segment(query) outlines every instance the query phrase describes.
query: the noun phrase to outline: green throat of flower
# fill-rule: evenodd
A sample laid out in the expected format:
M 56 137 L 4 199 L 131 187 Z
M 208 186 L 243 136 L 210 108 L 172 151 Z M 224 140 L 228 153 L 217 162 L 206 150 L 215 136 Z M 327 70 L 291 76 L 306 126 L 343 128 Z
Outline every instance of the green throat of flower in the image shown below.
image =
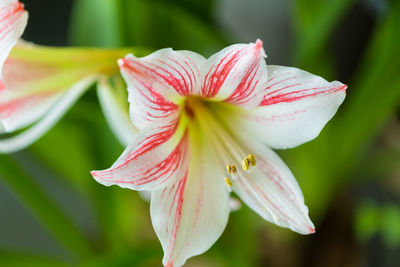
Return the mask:
M 188 97 L 185 101 L 183 107 L 183 114 L 189 119 L 189 134 L 192 140 L 197 143 L 206 142 L 211 149 L 213 156 L 221 168 L 226 168 L 226 175 L 224 179 L 230 191 L 238 176 L 243 172 L 251 173 L 256 164 L 256 159 L 254 154 L 248 153 L 246 145 L 238 137 L 225 123 L 222 117 L 225 113 L 230 111 L 226 107 L 227 103 L 214 102 L 205 100 L 198 97 Z M 199 144 L 193 144 L 194 147 Z

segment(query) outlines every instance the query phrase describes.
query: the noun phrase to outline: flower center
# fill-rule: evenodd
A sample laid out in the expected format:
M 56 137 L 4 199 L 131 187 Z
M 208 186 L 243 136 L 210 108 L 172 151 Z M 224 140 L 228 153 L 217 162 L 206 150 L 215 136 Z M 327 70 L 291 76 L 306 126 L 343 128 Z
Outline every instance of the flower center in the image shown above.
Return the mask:
M 203 140 L 209 143 L 218 164 L 222 168 L 226 168 L 227 174 L 224 178 L 229 190 L 242 171 L 251 172 L 252 168 L 256 166 L 256 159 L 254 155 L 246 153 L 241 144 L 234 136 L 219 117 L 212 112 L 220 105 L 226 105 L 216 102 L 209 101 L 196 97 L 188 97 L 184 104 L 184 112 L 197 127 L 196 127 L 201 133 L 204 138 Z M 241 170 L 238 166 L 242 166 Z

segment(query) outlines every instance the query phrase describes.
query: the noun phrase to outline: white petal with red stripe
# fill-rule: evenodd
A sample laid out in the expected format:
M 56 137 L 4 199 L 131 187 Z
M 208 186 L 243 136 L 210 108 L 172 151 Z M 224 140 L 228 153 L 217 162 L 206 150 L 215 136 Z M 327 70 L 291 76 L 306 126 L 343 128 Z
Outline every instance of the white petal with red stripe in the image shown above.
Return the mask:
M 262 99 L 263 93 L 268 76 L 266 65 L 264 58 L 266 57 L 261 41 L 257 40 L 255 43 L 245 44 L 238 44 L 227 47 L 209 58 L 201 67 L 201 71 L 204 78 L 202 86 L 202 96 L 219 101 L 224 100 L 233 104 L 251 107 L 257 106 Z
M 82 75 L 81 77 L 75 76 L 70 79 L 65 79 L 65 75 L 61 69 L 51 64 L 45 64 L 37 60 L 36 55 L 32 52 L 32 59 L 29 52 L 41 49 L 39 47 L 23 42 L 19 42 L 14 48 L 5 62 L 4 61 L 2 76 L 2 90 L 0 90 L 0 124 L 3 124 L 4 132 L 12 132 L 23 128 L 41 119 L 66 92 L 65 91 L 70 88 L 79 81 L 86 78 Z M 23 58 L 17 56 L 23 53 L 25 58 Z M 55 57 L 53 62 L 58 62 Z
M 152 190 L 163 187 L 182 177 L 187 168 L 189 155 L 189 150 L 186 129 L 186 122 L 181 119 L 177 116 L 161 123 L 154 123 L 142 130 L 132 144 L 127 147 L 124 152 L 111 168 L 101 171 L 92 171 L 91 173 L 98 182 L 106 186 L 117 185 L 124 188 L 129 188 L 135 190 Z
M 220 170 L 216 164 L 216 159 L 207 151 L 195 151 L 197 154 L 192 155 L 191 165 L 188 174 L 173 184 L 160 190 L 152 191 L 151 196 L 151 215 L 153 226 L 164 250 L 164 257 L 163 262 L 165 266 L 172 267 L 179 267 L 183 265 L 188 258 L 202 253 L 209 249 L 216 241 L 222 233 L 227 223 L 230 210 L 229 201 L 229 194 L 223 179 L 224 173 Z
M 4 63 L 2 75 L 2 88 L 0 91 L 0 124 L 3 124 L 4 132 L 12 132 L 25 127 L 40 119 L 65 92 L 59 88 L 55 87 L 36 90 L 37 84 L 41 85 L 41 78 L 50 76 L 55 72 L 54 68 L 44 65 L 44 64 L 17 59 L 13 56 L 13 52 L 21 47 L 27 46 L 23 43 L 19 43 Z
M 26 118 L 27 119 L 32 118 L 30 113 L 37 112 L 38 109 L 45 110 L 45 115 L 39 119 L 39 121 L 31 127 L 15 136 L 4 139 L 0 139 L 0 153 L 12 153 L 20 150 L 32 144 L 42 136 L 58 122 L 78 99 L 83 95 L 90 86 L 98 78 L 93 75 L 75 83 L 68 91 L 62 93 L 62 95 L 54 99 L 46 99 L 46 105 L 34 106 L 25 106 L 24 109 L 18 109 L 17 115 L 19 114 L 18 118 L 22 121 Z M 25 112 L 25 115 L 21 114 Z M 8 126 L 11 124 L 5 124 Z M 2 128 L 0 124 L 0 130 Z
M 15 0 L 2 0 L 0 3 L 0 72 L 1 74 L 3 64 L 11 50 L 23 33 L 27 23 L 28 15 L 23 6 L 19 1 Z M 2 86 L 0 85 L 0 91 Z
M 200 76 L 198 66 L 202 64 L 205 60 L 202 56 L 190 51 L 174 51 L 171 49 L 162 49 L 142 58 L 137 58 L 132 55 L 129 55 L 119 61 L 122 73 L 128 85 L 131 117 L 137 128 L 141 129 L 146 126 L 149 122 L 159 119 L 163 119 L 174 113 L 178 108 L 176 104 L 182 102 L 185 96 L 196 94 L 200 85 Z
M 128 89 L 129 95 L 128 99 L 130 104 L 129 110 L 131 119 L 134 124 L 138 129 L 142 129 L 154 121 L 168 119 L 168 117 L 175 116 L 179 111 L 179 105 L 176 104 L 170 101 L 157 92 L 153 91 L 151 87 L 147 87 L 143 84 L 138 83 L 134 86 L 129 85 Z M 129 82 L 129 79 L 127 84 L 133 84 L 133 82 Z
M 259 107 L 254 110 L 248 111 L 236 109 L 236 110 L 228 113 L 226 112 L 225 118 L 233 128 L 248 132 L 250 136 L 253 136 L 261 140 L 270 147 L 281 149 L 294 147 L 311 140 L 317 136 L 325 125 L 334 115 L 345 98 L 347 86 L 337 81 L 329 82 L 320 77 L 295 68 L 276 66 L 268 66 L 268 70 L 270 78 L 266 87 L 264 98 Z
M 253 167 L 251 172 L 239 172 L 238 178 L 233 183 L 233 189 L 247 205 L 265 219 L 282 227 L 286 227 L 301 234 L 309 234 L 314 232 L 314 226 L 308 216 L 308 210 L 304 203 L 304 199 L 298 184 L 290 170 L 276 154 L 270 149 L 261 143 L 247 139 L 243 140 L 254 154 L 257 161 L 257 166 Z
M 4 132 L 11 132 L 25 127 L 31 124 L 43 116 L 65 93 L 64 91 L 42 92 L 29 95 L 22 97 L 16 97 L 12 92 L 4 90 L 0 92 L 0 122 L 3 126 Z

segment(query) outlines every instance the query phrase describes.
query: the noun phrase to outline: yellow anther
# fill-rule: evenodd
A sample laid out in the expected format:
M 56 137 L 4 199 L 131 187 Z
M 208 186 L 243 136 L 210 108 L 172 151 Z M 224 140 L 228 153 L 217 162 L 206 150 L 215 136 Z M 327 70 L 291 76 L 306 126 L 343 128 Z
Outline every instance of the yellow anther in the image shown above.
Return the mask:
M 232 186 L 232 181 L 227 177 L 224 178 L 226 184 L 230 187 Z
M 250 170 L 250 166 L 256 166 L 256 160 L 254 155 L 253 154 L 249 154 L 246 158 L 243 159 L 242 164 L 242 169 L 246 171 L 249 171 Z
M 244 158 L 246 159 L 243 159 L 242 164 L 242 169 L 246 171 L 248 171 L 250 168 L 250 162 L 248 158 Z
M 237 167 L 234 165 L 226 165 L 227 173 L 230 174 L 236 174 L 237 172 Z
M 252 166 L 256 166 L 256 160 L 254 155 L 252 154 L 250 154 L 246 157 L 248 158 L 251 165 Z

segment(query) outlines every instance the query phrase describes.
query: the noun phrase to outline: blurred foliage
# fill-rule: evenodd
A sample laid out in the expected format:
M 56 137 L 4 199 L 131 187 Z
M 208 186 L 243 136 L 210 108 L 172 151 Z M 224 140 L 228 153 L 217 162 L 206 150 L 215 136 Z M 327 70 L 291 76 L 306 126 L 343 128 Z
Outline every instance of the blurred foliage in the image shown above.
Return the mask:
M 377 24 L 368 48 L 353 81 L 349 81 L 348 95 L 342 109 L 328 125 L 319 137 L 312 142 L 289 152 L 296 166 L 294 171 L 304 178 L 303 189 L 306 197 L 313 207 L 311 212 L 322 213 L 338 186 L 353 178 L 354 172 L 362 161 L 368 145 L 384 124 L 397 109 L 400 97 L 400 82 L 399 78 L 400 58 L 400 27 L 400 2 L 395 1 L 388 15 L 381 17 Z M 318 182 L 322 176 L 324 180 L 322 186 Z
M 213 0 L 202 1 L 176 0 L 172 1 L 140 0 L 105 0 L 100 3 L 96 0 L 81 0 L 75 2 L 70 35 L 73 44 L 83 46 L 142 46 L 157 49 L 168 47 L 195 51 L 205 54 L 210 54 L 221 47 L 227 44 L 222 35 L 215 27 L 211 19 L 211 15 Z M 94 6 L 96 6 L 95 12 L 92 12 Z M 104 25 L 100 31 L 99 25 Z
M 91 90 L 68 114 L 64 120 L 30 148 L 18 154 L 0 157 L 0 178 L 24 204 L 67 253 L 66 256 L 49 257 L 21 252 L 0 251 L 0 266 L 66 266 L 79 264 L 83 266 L 133 266 L 159 266 L 162 255 L 161 248 L 152 229 L 149 216 L 148 205 L 135 192 L 115 187 L 107 188 L 96 183 L 89 174 L 89 170 L 109 167 L 123 150 L 108 128 L 97 103 L 95 90 Z M 343 81 L 349 85 L 348 95 L 342 108 L 317 139 L 300 147 L 280 153 L 298 178 L 313 220 L 318 225 L 323 221 L 339 192 L 364 183 L 373 176 L 383 180 L 389 168 L 398 168 L 399 152 L 392 147 L 378 149 L 377 153 L 370 157 L 366 156 L 373 149 L 375 140 L 387 122 L 394 117 L 400 101 L 400 1 L 387 1 L 389 8 L 378 16 L 366 50 L 351 80 Z M 196 51 L 207 56 L 231 43 L 214 21 L 213 14 L 216 3 L 211 0 L 202 1 L 186 0 L 75 0 L 71 17 L 70 38 L 72 45 L 117 47 L 122 46 L 140 46 L 152 49 L 171 47 Z M 265 257 L 272 258 L 292 253 L 291 257 L 282 256 L 277 266 L 299 264 L 293 251 L 308 243 L 306 238 L 268 224 L 245 207 L 233 214 L 224 234 L 208 253 L 190 260 L 188 266 L 264 266 Z M 292 15 L 296 41 L 293 47 L 293 64 L 327 78 L 336 78 L 336 69 L 332 47 L 335 31 L 342 19 L 358 1 L 352 0 L 292 0 Z M 362 244 L 377 235 L 382 237 L 388 247 L 400 246 L 400 210 L 398 204 L 379 204 L 368 199 L 355 204 L 354 235 Z M 87 203 L 94 217 L 93 222 L 87 225 L 75 219 L 51 192 L 51 188 L 42 187 L 35 174 L 34 167 L 25 165 L 21 155 L 37 159 L 35 168 L 51 170 L 54 175 L 45 179 L 57 179 L 62 184 L 68 186 Z
M 400 209 L 395 203 L 382 205 L 371 202 L 362 203 L 357 210 L 353 228 L 356 230 L 356 236 L 360 242 L 366 242 L 375 236 L 380 235 L 388 248 L 393 248 L 400 245 Z

